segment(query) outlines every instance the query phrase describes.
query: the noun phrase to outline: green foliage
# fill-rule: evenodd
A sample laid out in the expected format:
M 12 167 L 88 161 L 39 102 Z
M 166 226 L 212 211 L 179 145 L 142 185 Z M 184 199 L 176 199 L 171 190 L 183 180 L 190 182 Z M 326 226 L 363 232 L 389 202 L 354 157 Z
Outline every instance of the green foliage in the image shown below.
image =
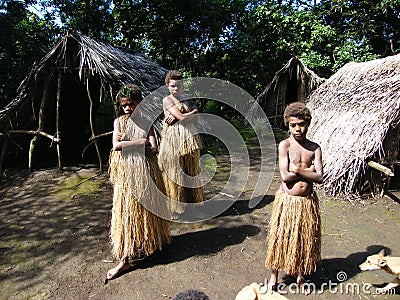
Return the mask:
M 332 68 L 335 73 L 344 63 L 355 61 L 355 62 L 372 60 L 379 58 L 379 55 L 373 53 L 371 46 L 362 42 L 358 44 L 350 41 L 345 41 L 343 44 L 338 46 L 334 49 L 333 54 L 336 59 L 334 64 Z
M 112 15 L 113 0 L 53 0 L 51 1 L 45 1 L 58 8 L 58 13 L 65 30 L 73 30 L 92 37 L 99 39 L 112 41 L 116 37 L 115 32 L 114 19 Z
M 21 1 L 8 1 L 0 12 L 0 64 L 2 67 L 0 74 L 0 108 L 5 105 L 15 96 L 16 90 L 21 80 L 26 76 L 29 69 L 35 61 L 40 59 L 49 49 L 53 41 L 52 40 L 55 34 L 52 21 L 47 19 L 40 19 L 34 14 L 27 10 L 25 3 Z
M 397 53 L 400 49 L 400 0 L 373 1 L 363 0 L 342 1 L 338 0 L 234 0 L 78 0 L 42 0 L 14 1 L 0 1 L 0 62 L 3 68 L 0 74 L 0 107 L 12 98 L 21 79 L 26 76 L 29 67 L 44 54 L 60 35 L 70 29 L 121 46 L 144 52 L 152 59 L 167 69 L 179 69 L 192 76 L 205 76 L 223 79 L 239 86 L 254 96 L 260 93 L 271 80 L 274 75 L 291 57 L 296 56 L 321 77 L 328 78 L 348 61 L 364 61 Z M 203 111 L 233 115 L 234 111 L 217 103 L 200 101 Z M 38 3 L 43 15 L 39 17 L 28 11 L 28 6 Z
M 121 44 L 144 51 L 161 65 L 169 69 L 179 69 L 185 71 L 190 71 L 193 76 L 199 76 L 210 75 L 221 45 L 221 39 L 227 30 L 234 25 L 235 17 L 239 12 L 243 10 L 248 1 L 211 0 L 207 1 L 189 0 L 181 1 L 163 0 L 141 1 L 115 0 L 114 16 L 119 26 L 121 37 Z

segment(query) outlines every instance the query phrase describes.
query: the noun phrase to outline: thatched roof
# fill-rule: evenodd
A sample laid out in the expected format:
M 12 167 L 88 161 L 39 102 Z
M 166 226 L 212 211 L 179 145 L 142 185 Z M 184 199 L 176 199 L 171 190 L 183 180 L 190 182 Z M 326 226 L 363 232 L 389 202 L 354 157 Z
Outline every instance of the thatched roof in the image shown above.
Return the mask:
M 28 106 L 34 106 L 35 102 L 40 102 L 41 96 L 34 98 L 37 93 L 32 91 L 43 86 L 43 81 L 49 76 L 54 76 L 53 80 L 57 80 L 57 70 L 61 70 L 65 73 L 73 73 L 81 84 L 86 84 L 86 80 L 95 77 L 99 77 L 101 92 L 104 96 L 108 94 L 115 95 L 117 89 L 124 84 L 131 83 L 137 84 L 142 90 L 144 96 L 164 84 L 164 80 L 167 70 L 158 65 L 139 52 L 114 47 L 108 44 L 102 43 L 83 35 L 72 33 L 65 36 L 38 62 L 34 64 L 28 75 L 21 83 L 17 91 L 17 96 L 4 108 L 0 110 L 0 128 L 4 129 L 15 125 L 13 121 L 24 104 Z M 98 100 L 102 101 L 103 97 Z
M 30 136 L 40 134 L 50 138 L 58 136 L 62 141 L 63 148 L 68 148 L 68 144 L 74 149 L 79 147 L 81 152 L 89 142 L 89 138 L 109 132 L 112 128 L 112 120 L 117 116 L 117 111 L 113 104 L 113 100 L 120 87 L 125 84 L 137 84 L 141 89 L 144 97 L 161 86 L 165 86 L 164 80 L 167 70 L 154 62 L 139 52 L 118 48 L 75 33 L 70 33 L 65 36 L 39 61 L 33 65 L 29 73 L 21 83 L 17 91 L 17 96 L 10 103 L 0 110 L 0 141 L 20 134 L 22 130 L 30 130 Z M 160 103 L 156 103 L 157 109 L 152 109 L 158 113 L 161 106 L 161 99 L 155 99 Z M 59 111 L 61 126 L 59 131 L 56 119 Z M 60 103 L 60 110 L 56 103 L 58 98 Z M 101 123 L 102 128 L 95 127 Z M 67 153 L 72 154 L 69 148 Z
M 297 57 L 292 57 L 285 66 L 276 73 L 273 79 L 264 90 L 262 93 L 257 96 L 257 101 L 264 111 L 269 119 L 272 126 L 280 128 L 283 127 L 283 112 L 287 105 L 295 101 L 304 102 L 310 93 L 319 86 L 324 80 L 316 75 L 313 71 L 309 70 Z
M 322 149 L 325 178 L 324 187 L 333 194 L 347 194 L 360 192 L 368 169 L 368 161 L 372 159 L 378 162 L 396 160 L 396 157 L 388 157 L 384 150 L 384 143 L 389 131 L 398 128 L 400 109 L 400 55 L 397 55 L 362 63 L 348 63 L 310 95 L 307 101 L 307 105 L 310 109 L 313 117 L 309 131 L 309 138 L 318 143 Z M 393 142 L 395 147 L 398 147 L 398 136 L 395 133 Z M 397 149 L 390 154 L 397 157 Z

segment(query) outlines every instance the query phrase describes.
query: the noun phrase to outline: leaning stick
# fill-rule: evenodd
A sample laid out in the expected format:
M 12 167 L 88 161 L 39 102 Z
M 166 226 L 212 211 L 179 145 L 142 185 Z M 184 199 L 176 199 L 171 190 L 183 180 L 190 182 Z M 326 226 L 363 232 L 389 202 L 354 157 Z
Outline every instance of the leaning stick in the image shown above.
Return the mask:
M 108 131 L 110 132 L 103 133 L 95 136 L 91 136 L 89 139 L 89 141 L 92 141 L 96 139 L 110 135 L 114 132 L 112 131 Z
M 39 135 L 48 138 L 54 142 L 57 143 L 61 143 L 61 139 L 60 138 L 56 138 L 55 135 L 51 135 L 47 133 L 41 131 L 35 130 L 9 130 L 4 133 L 0 133 L 0 140 L 6 138 L 7 138 L 13 135 L 22 135 L 26 134 L 31 135 Z
M 394 173 L 388 168 L 378 163 L 373 161 L 369 161 L 367 165 L 389 176 L 394 176 Z

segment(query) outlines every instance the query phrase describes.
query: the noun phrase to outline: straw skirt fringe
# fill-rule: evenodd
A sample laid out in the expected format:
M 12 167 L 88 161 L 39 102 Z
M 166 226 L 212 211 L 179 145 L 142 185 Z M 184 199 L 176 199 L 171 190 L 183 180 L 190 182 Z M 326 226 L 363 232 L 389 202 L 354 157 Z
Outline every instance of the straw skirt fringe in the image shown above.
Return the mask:
M 290 275 L 307 275 L 315 271 L 316 267 L 316 263 L 320 260 L 321 252 L 321 228 L 319 206 L 318 198 L 315 192 L 306 197 L 294 196 L 288 194 L 280 188 L 276 193 L 273 208 L 270 224 L 267 255 L 265 265 L 269 270 L 283 270 Z
M 160 213 L 164 210 L 164 216 L 167 208 L 160 200 L 158 191 L 165 192 L 161 173 L 158 167 L 157 161 L 155 157 L 142 155 L 133 153 L 122 153 L 122 151 L 112 151 L 110 156 L 109 165 L 110 180 L 113 186 L 113 202 L 110 231 L 110 238 L 112 246 L 112 254 L 116 259 L 120 259 L 124 257 L 137 258 L 150 255 L 156 250 L 161 250 L 163 245 L 170 243 L 171 240 L 168 221 L 161 218 L 149 211 L 144 207 L 150 207 L 153 212 Z M 137 138 L 137 134 L 131 133 L 130 136 Z
M 198 134 L 194 134 L 195 130 L 193 124 L 187 124 L 183 125 L 179 124 L 171 125 L 164 124 L 158 159 L 160 168 L 162 171 L 167 196 L 174 201 L 170 201 L 170 208 L 171 212 L 182 213 L 185 208 L 178 202 L 193 203 L 204 202 L 204 192 L 199 179 L 193 177 L 200 174 L 200 154 L 201 142 Z M 191 182 L 185 181 L 185 174 L 189 176 Z M 186 186 L 197 186 L 192 188 Z

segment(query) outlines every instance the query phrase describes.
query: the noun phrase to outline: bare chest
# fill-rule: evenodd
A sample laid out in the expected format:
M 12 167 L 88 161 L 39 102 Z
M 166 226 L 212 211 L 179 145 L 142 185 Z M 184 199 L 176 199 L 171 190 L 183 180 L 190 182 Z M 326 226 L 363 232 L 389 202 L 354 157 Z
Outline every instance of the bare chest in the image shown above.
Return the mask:
M 314 151 L 309 150 L 303 147 L 296 145 L 291 145 L 288 150 L 289 161 L 294 164 L 298 166 L 302 165 L 300 166 L 308 167 L 312 165 L 314 158 Z

